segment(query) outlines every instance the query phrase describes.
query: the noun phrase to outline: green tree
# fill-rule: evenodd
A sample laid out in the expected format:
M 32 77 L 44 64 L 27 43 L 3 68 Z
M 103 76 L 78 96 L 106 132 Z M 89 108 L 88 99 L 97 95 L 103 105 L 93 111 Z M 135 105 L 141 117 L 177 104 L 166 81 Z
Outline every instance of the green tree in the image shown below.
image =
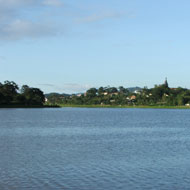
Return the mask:
M 9 104 L 14 103 L 15 100 L 17 96 L 18 92 L 17 92 L 19 88 L 18 89 L 18 85 L 15 82 L 11 81 L 5 81 L 4 84 L 0 84 L 0 89 L 1 99 L 1 103 L 4 104 Z
M 45 101 L 45 97 L 43 93 L 40 89 L 36 88 L 31 88 L 25 85 L 22 88 L 22 95 L 24 95 L 25 99 L 25 104 L 28 105 L 43 105 L 44 101 Z
M 88 89 L 86 93 L 87 97 L 91 98 L 96 97 L 97 91 L 97 89 L 95 88 L 90 88 L 89 91 Z
M 103 87 L 100 87 L 98 90 L 98 94 L 99 96 L 103 94 L 105 92 Z

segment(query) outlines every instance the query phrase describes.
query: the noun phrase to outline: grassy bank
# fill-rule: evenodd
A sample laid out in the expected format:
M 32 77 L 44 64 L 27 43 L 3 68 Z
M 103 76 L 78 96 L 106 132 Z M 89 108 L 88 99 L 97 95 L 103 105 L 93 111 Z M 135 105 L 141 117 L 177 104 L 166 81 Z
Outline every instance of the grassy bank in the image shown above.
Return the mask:
M 142 106 L 138 105 L 134 106 L 120 105 L 82 105 L 66 104 L 60 104 L 58 105 L 42 105 L 44 106 L 34 105 L 30 106 L 24 105 L 0 105 L 0 108 L 62 108 L 66 107 L 81 108 L 130 108 L 134 109 L 134 108 L 155 109 L 190 109 L 190 106 Z
M 190 109 L 190 106 L 139 106 L 141 105 L 133 106 L 117 105 L 81 105 L 65 104 L 61 104 L 58 106 L 63 107 L 74 107 L 78 108 L 76 107 L 81 108 L 139 108 L 154 109 Z

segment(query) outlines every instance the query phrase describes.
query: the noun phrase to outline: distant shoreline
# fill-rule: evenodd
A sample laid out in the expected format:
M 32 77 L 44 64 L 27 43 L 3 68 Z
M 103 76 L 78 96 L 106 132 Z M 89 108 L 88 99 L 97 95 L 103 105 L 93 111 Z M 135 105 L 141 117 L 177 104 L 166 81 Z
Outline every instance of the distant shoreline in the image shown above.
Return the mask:
M 59 107 L 63 108 L 66 107 L 81 108 L 133 108 L 131 109 L 135 108 L 139 108 L 140 110 L 140 108 L 151 109 L 190 109 L 190 106 L 133 106 L 117 105 L 75 105 L 71 104 L 71 105 L 60 104 Z
M 133 105 L 135 106 L 115 105 L 81 105 L 65 104 L 60 104 L 58 105 L 45 105 L 41 106 L 37 105 L 30 106 L 20 105 L 0 105 L 0 109 L 7 108 L 39 108 L 70 108 L 68 107 L 75 108 L 124 108 L 135 109 L 133 108 L 142 109 L 190 109 L 190 106 L 139 106 Z

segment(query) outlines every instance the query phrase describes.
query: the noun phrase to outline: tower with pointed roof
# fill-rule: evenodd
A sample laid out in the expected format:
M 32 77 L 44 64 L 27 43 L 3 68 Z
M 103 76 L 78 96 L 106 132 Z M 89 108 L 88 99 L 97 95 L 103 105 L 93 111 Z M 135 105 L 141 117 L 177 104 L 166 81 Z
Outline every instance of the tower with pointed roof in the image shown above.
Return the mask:
M 169 88 L 168 87 L 167 76 L 164 83 L 165 87 Z

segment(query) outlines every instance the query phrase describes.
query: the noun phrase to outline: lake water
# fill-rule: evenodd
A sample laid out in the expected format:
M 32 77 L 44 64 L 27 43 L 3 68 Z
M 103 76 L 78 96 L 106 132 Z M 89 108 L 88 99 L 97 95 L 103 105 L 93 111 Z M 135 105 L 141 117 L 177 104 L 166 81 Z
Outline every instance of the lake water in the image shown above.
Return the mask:
M 135 189 L 169 190 L 181 190 L 190 189 L 190 110 L 144 109 L 113 109 L 65 108 L 59 109 L 56 108 L 52 109 L 0 109 L 0 190 L 55 190 L 59 189 L 72 190 L 131 190 Z

